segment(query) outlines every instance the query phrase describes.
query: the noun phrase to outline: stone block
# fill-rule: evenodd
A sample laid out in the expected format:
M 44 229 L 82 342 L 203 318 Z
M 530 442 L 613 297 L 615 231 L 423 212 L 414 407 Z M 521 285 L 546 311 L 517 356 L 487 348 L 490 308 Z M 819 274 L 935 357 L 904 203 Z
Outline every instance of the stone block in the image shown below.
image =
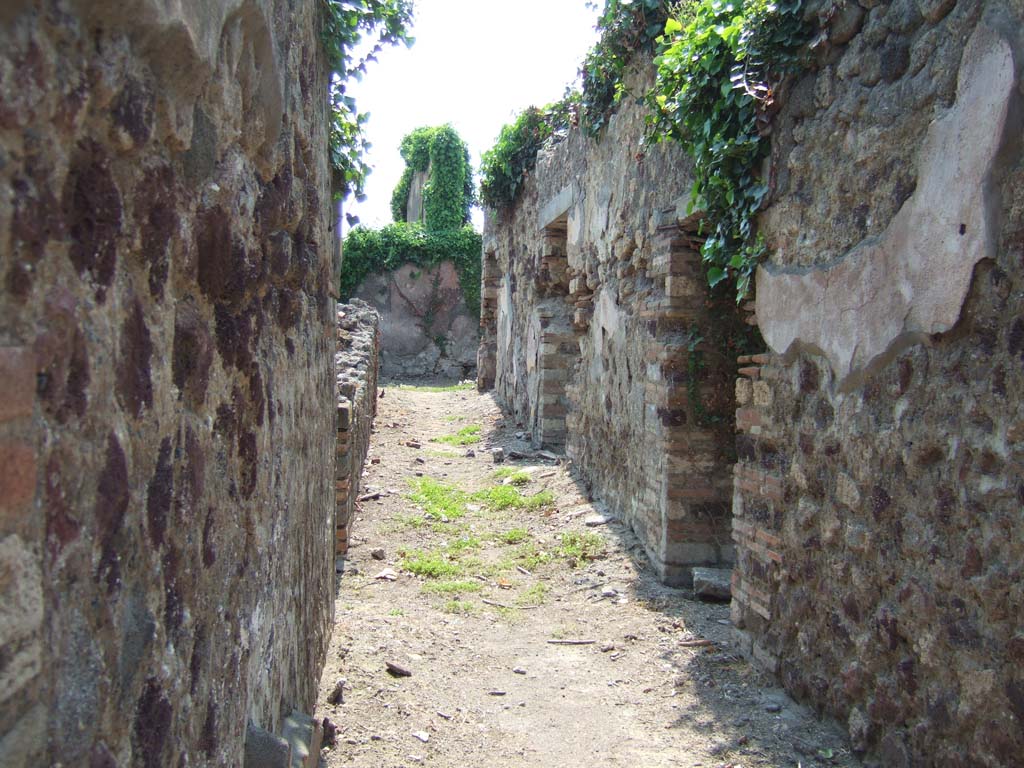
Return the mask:
M 37 478 L 37 469 L 35 451 L 31 445 L 18 441 L 0 442 L 0 515 L 16 524 L 19 517 L 34 497 Z
M 32 415 L 36 384 L 36 371 L 35 358 L 31 350 L 23 347 L 0 347 L 0 385 L 2 389 L 0 396 L 0 422 Z
M 243 768 L 293 768 L 293 763 L 290 743 L 286 739 L 276 735 L 250 722 L 247 726 L 242 764 Z
M 732 570 L 696 567 L 692 569 L 692 578 L 694 595 L 699 598 L 716 601 L 727 601 L 731 599 L 731 590 Z
M 290 768 L 317 768 L 320 761 L 320 747 L 323 733 L 321 723 L 301 712 L 293 711 L 285 720 L 282 730 L 282 736 L 289 746 L 291 757 Z

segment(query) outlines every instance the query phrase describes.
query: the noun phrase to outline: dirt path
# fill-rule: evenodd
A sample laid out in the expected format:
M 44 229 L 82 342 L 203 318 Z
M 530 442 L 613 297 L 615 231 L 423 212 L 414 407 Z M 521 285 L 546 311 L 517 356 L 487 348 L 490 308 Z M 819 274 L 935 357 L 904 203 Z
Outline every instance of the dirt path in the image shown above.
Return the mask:
M 338 588 L 335 629 L 317 707 L 338 727 L 335 747 L 323 751 L 325 765 L 367 768 L 436 767 L 510 767 L 813 766 L 857 765 L 838 732 L 789 700 L 742 660 L 729 642 L 728 606 L 694 602 L 686 591 L 664 588 L 651 576 L 641 547 L 629 531 L 614 521 L 588 528 L 584 521 L 596 512 L 562 464 L 538 459 L 493 463 L 491 447 L 531 452 L 489 397 L 467 390 L 437 392 L 389 387 L 381 400 L 362 493 L 382 493 L 362 503 L 351 533 L 352 546 Z M 339 678 L 346 679 L 343 703 L 327 703 Z M 461 432 L 467 446 L 431 441 Z M 388 661 L 410 671 L 411 677 L 395 677 L 386 670 Z M 395 579 L 375 578 L 388 568 Z

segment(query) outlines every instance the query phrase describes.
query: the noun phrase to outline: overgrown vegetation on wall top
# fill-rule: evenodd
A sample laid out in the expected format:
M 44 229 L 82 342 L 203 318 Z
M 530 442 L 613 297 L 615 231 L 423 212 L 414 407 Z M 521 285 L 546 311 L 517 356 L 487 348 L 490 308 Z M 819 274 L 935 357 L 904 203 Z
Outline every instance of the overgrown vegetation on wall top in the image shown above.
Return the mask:
M 697 0 L 670 4 L 657 0 L 607 0 L 598 24 L 603 36 L 581 67 L 582 91 L 568 93 L 563 101 L 541 109 L 531 108 L 503 128 L 494 147 L 484 154 L 481 172 L 481 200 L 492 208 L 511 204 L 545 142 L 557 141 L 570 125 L 579 125 L 588 135 L 597 138 L 625 94 L 623 76 L 633 56 L 652 54 L 657 68 L 656 84 L 644 97 L 651 111 L 647 141 L 654 142 L 669 139 L 681 142 L 695 162 L 695 181 L 691 196 L 691 208 L 706 212 L 703 253 L 710 285 L 732 280 L 738 300 L 750 294 L 752 272 L 766 250 L 756 231 L 756 216 L 769 190 L 759 169 L 771 146 L 766 136 L 767 113 L 784 78 L 800 68 L 811 30 L 803 15 L 802 0 Z
M 523 181 L 535 164 L 537 152 L 549 141 L 557 141 L 564 137 L 571 126 L 579 126 L 590 136 L 597 137 L 626 93 L 623 78 L 628 63 L 637 52 L 645 51 L 652 55 L 656 41 L 662 33 L 671 5 L 664 0 L 607 0 L 596 27 L 601 31 L 600 39 L 587 55 L 579 71 L 580 88 L 567 88 L 564 98 L 542 108 L 530 107 L 502 129 L 494 146 L 483 155 L 481 167 L 481 201 L 492 208 L 512 204 Z
M 744 0 L 740 2 L 705 0 L 694 5 L 690 19 L 671 18 L 667 23 L 657 59 L 657 82 L 647 98 L 653 109 L 650 134 L 653 140 L 673 139 L 680 141 L 694 160 L 695 179 L 690 201 L 691 210 L 705 211 L 703 256 L 711 286 L 731 278 L 739 299 L 749 294 L 753 271 L 766 252 L 764 242 L 756 233 L 756 218 L 768 191 L 766 180 L 760 177 L 761 163 L 769 152 L 766 110 L 771 107 L 782 78 L 801 67 L 800 53 L 809 39 L 810 27 L 804 22 L 801 0 Z
M 392 195 L 391 208 L 394 221 L 403 222 L 407 220 L 408 197 L 414 175 L 418 172 L 430 172 L 423 190 L 423 224 L 430 231 L 456 229 L 469 222 L 470 210 L 475 201 L 472 167 L 468 147 L 451 125 L 418 128 L 403 138 L 399 151 L 407 166 Z

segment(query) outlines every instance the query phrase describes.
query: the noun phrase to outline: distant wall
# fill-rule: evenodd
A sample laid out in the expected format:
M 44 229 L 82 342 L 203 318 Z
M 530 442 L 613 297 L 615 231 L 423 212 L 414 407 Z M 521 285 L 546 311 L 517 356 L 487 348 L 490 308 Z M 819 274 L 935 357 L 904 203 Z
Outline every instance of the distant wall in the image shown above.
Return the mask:
M 355 295 L 375 308 L 381 314 L 381 375 L 390 378 L 436 377 L 459 380 L 474 377 L 479 336 L 479 319 L 468 310 L 460 285 L 458 272 L 452 262 L 444 261 L 436 266 L 426 267 L 407 264 L 394 271 L 370 275 L 357 288 Z
M 6 766 L 239 765 L 248 722 L 277 733 L 291 708 L 312 708 L 331 626 L 333 598 L 334 302 L 335 267 L 327 224 L 326 82 L 317 3 L 254 0 L 166 3 L 149 0 L 77 2 L 5 2 L 0 13 L 0 189 L 0 476 L 0 761 Z
M 335 555 L 344 555 L 348 550 L 350 528 L 361 483 L 361 475 L 369 448 L 373 419 L 376 414 L 378 373 L 380 344 L 380 317 L 372 308 L 358 299 L 346 304 L 337 304 L 338 328 L 338 351 L 336 356 L 337 408 L 337 439 L 335 469 L 336 533 Z

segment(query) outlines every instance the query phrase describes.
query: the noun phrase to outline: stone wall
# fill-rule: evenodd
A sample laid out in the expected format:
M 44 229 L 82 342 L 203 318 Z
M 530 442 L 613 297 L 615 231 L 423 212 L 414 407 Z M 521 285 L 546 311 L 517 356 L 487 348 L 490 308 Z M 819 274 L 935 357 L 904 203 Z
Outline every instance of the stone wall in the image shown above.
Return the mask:
M 327 224 L 326 93 L 317 3 L 279 0 L 214 0 L 202 3 L 17 0 L 0 5 L 0 380 L 0 751 L 4 765 L 240 765 L 248 723 L 278 733 L 290 710 L 312 708 L 333 617 L 333 552 L 331 467 L 334 444 L 334 266 Z
M 587 485 L 636 530 L 661 577 L 671 583 L 687 583 L 691 566 L 731 562 L 730 513 L 733 456 L 732 424 L 736 347 L 749 343 L 747 327 L 728 296 L 710 296 L 701 268 L 695 218 L 686 214 L 686 197 L 692 184 L 689 163 L 680 147 L 663 143 L 642 154 L 643 114 L 635 99 L 626 99 L 598 142 L 573 129 L 563 141 L 542 153 L 511 208 L 488 212 L 485 223 L 479 387 L 494 387 L 497 396 L 532 435 L 535 445 L 566 450 Z M 650 81 L 650 70 L 630 73 L 630 92 L 640 92 Z
M 737 388 L 738 463 L 735 476 L 734 531 L 738 552 L 732 614 L 746 648 L 793 692 L 847 723 L 854 746 L 875 754 L 884 765 L 1016 765 L 1024 751 L 1024 392 L 1024 171 L 1020 75 L 1024 66 L 1024 7 L 1018 2 L 920 2 L 849 4 L 832 28 L 833 40 L 819 67 L 796 83 L 773 131 L 776 190 L 762 223 L 773 259 L 757 276 L 756 314 L 770 353 L 752 358 Z
M 348 548 L 348 536 L 360 487 L 361 475 L 368 451 L 377 402 L 378 363 L 380 351 L 380 317 L 368 304 L 356 299 L 348 304 L 337 304 L 338 328 L 338 350 L 336 355 L 337 409 L 337 437 L 335 467 L 336 536 L 335 555 L 345 555 Z
M 467 307 L 460 285 L 458 272 L 452 261 L 444 261 L 436 266 L 423 267 L 408 263 L 391 272 L 372 274 L 361 283 L 354 295 L 370 304 L 381 314 L 381 373 L 385 378 L 402 380 L 426 377 L 462 380 L 474 377 L 479 339 L 479 320 Z

